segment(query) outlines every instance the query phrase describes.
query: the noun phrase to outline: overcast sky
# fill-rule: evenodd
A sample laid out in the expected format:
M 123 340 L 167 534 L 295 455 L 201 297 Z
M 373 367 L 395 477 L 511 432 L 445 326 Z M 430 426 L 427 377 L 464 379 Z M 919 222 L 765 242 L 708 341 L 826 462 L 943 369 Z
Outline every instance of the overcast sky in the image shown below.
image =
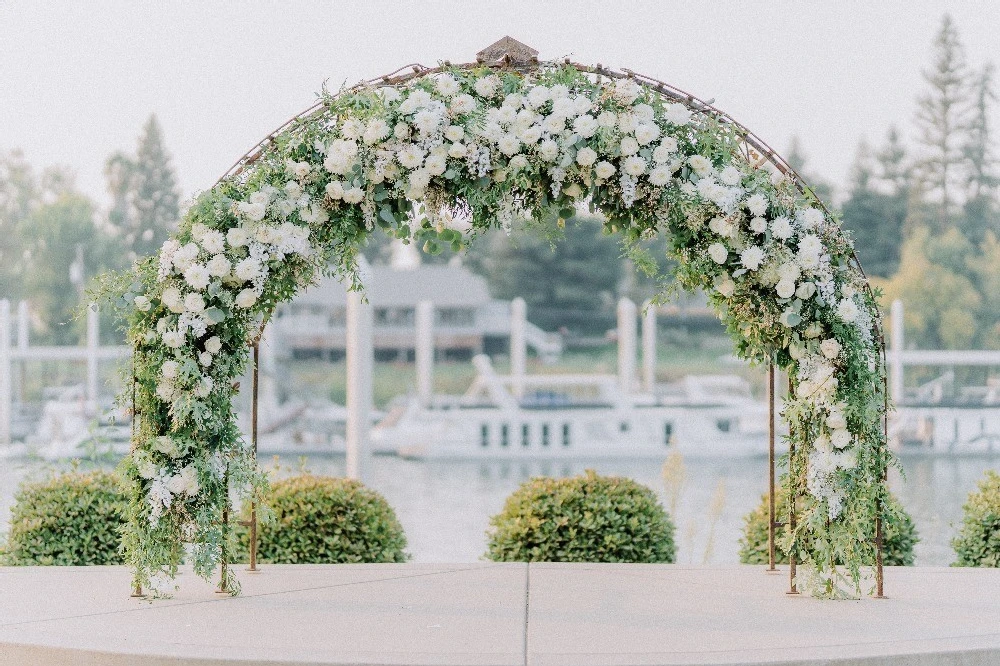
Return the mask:
M 971 65 L 978 67 L 996 52 L 1000 29 L 1000 2 L 901 0 L 874 2 L 635 2 L 619 1 L 451 2 L 242 1 L 236 2 L 11 2 L 0 0 L 0 152 L 19 147 L 36 167 L 57 163 L 74 169 L 81 189 L 105 203 L 102 167 L 109 152 L 133 148 L 142 124 L 152 111 L 160 118 L 185 197 L 208 187 L 241 155 L 281 122 L 310 105 L 325 79 L 334 87 L 383 74 L 409 63 L 463 62 L 506 33 L 538 49 L 542 58 L 573 57 L 576 61 L 625 67 L 659 78 L 715 102 L 782 152 L 794 136 L 800 137 L 813 170 L 842 185 L 846 180 L 860 137 L 879 144 L 890 124 L 897 123 L 911 137 L 915 96 L 923 89 L 919 71 L 929 63 L 931 42 L 946 11 L 955 19 Z M 1000 109 L 994 115 L 994 127 L 1000 128 Z

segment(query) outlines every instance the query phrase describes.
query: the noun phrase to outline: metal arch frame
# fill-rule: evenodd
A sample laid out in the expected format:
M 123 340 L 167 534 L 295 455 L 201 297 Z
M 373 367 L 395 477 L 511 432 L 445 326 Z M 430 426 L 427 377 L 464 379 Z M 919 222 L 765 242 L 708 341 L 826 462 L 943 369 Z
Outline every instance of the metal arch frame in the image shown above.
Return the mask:
M 758 164 L 769 163 L 790 180 L 800 193 L 812 199 L 831 218 L 832 213 L 788 162 L 759 136 L 713 104 L 664 81 L 623 68 L 619 71 L 606 67 L 599 63 L 595 66 L 584 65 L 567 58 L 563 60 L 541 61 L 533 57 L 528 64 L 514 63 L 508 57 L 492 63 L 479 61 L 454 65 L 445 60 L 434 68 L 413 62 L 384 75 L 360 82 L 339 92 L 336 96 L 352 93 L 364 89 L 399 85 L 412 80 L 448 71 L 483 68 L 528 73 L 547 66 L 570 66 L 583 73 L 614 79 L 631 79 L 667 98 L 683 104 L 692 110 L 711 116 L 723 125 L 734 129 L 742 142 L 744 158 Z M 775 571 L 775 529 L 786 524 L 777 521 L 775 514 L 775 364 L 772 359 L 768 372 L 769 434 L 769 518 L 768 535 L 769 571 Z M 235 162 L 212 186 L 238 175 L 262 157 L 268 147 L 280 133 L 299 122 L 324 113 L 326 108 L 321 100 L 280 125 Z M 887 479 L 888 421 L 889 407 L 886 345 L 881 318 L 877 316 L 873 322 L 878 346 L 878 362 L 883 392 L 881 466 L 883 484 Z M 877 501 L 875 525 L 875 560 L 876 598 L 884 598 L 882 498 Z M 259 343 L 263 327 L 251 344 L 254 351 L 252 422 L 253 449 L 256 456 L 258 410 L 257 395 Z M 243 523 L 251 530 L 250 571 L 256 571 L 257 539 L 257 524 L 256 507 L 252 504 L 250 520 Z M 864 290 L 872 302 L 877 302 L 856 252 L 852 249 L 851 262 L 864 278 Z M 796 554 L 794 550 L 789 556 L 789 594 L 798 594 L 796 578 Z M 788 526 L 795 530 L 797 492 L 789 495 Z M 222 519 L 228 524 L 228 509 Z M 228 563 L 222 561 L 223 573 Z M 790 448 L 790 459 L 794 454 L 794 448 Z M 218 591 L 225 592 L 223 583 Z M 789 392 L 793 388 L 789 377 Z

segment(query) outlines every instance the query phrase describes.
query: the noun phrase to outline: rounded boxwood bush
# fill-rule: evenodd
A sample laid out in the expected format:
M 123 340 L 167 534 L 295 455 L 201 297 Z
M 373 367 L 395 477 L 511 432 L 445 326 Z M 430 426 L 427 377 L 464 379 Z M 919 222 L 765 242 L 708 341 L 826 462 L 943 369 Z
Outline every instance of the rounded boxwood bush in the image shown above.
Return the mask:
M 486 558 L 495 561 L 671 563 L 675 560 L 674 526 L 652 490 L 627 478 L 599 476 L 589 469 L 583 476 L 559 479 L 541 477 L 528 480 L 507 498 L 502 512 L 491 518 Z
M 260 522 L 258 533 L 258 560 L 267 563 L 382 563 L 403 562 L 407 560 L 405 534 L 392 508 L 381 495 L 355 480 L 304 474 L 271 482 L 267 503 L 273 513 L 273 520 Z M 242 552 L 247 555 L 249 546 L 249 530 L 241 527 L 239 534 Z
M 883 542 L 883 563 L 887 566 L 912 566 L 914 558 L 913 549 L 919 538 L 914 523 L 895 496 L 890 494 L 891 510 L 901 517 L 897 524 L 890 524 L 886 526 Z M 745 564 L 768 564 L 768 496 L 765 492 L 759 505 L 744 517 L 744 532 L 740 542 L 740 561 Z M 784 486 L 779 485 L 776 489 L 776 521 L 783 522 L 787 520 L 788 504 L 788 494 Z M 777 564 L 788 564 L 788 556 L 776 542 L 775 559 Z M 784 528 L 778 527 L 776 531 L 776 541 L 780 539 Z
M 953 566 L 988 567 L 1000 567 L 1000 474 L 994 471 L 987 471 L 985 478 L 978 485 L 978 490 L 971 493 L 963 507 L 964 511 L 963 522 L 958 535 L 951 541 L 957 557 Z
M 119 550 L 121 541 L 120 530 L 124 524 L 127 505 L 125 494 L 117 477 L 109 472 L 95 471 L 86 473 L 67 473 L 41 481 L 23 482 L 16 494 L 11 514 L 10 530 L 5 548 L 4 563 L 10 565 L 110 565 L 124 562 Z

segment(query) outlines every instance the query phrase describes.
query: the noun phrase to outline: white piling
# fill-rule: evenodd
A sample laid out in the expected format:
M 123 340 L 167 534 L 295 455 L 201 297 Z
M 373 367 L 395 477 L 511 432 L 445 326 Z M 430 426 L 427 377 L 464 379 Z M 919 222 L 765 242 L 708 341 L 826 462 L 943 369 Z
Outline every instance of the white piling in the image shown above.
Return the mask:
M 347 413 L 346 436 L 346 474 L 349 478 L 366 481 L 370 458 L 369 434 L 371 413 L 373 406 L 373 310 L 370 304 L 362 302 L 362 294 L 352 291 L 347 293 L 346 342 L 347 382 L 346 391 Z
M 18 352 L 22 359 L 19 363 L 18 372 L 16 376 L 16 395 L 18 403 L 23 403 L 24 399 L 26 371 L 26 364 L 25 360 L 29 346 L 30 326 L 30 316 L 29 305 L 27 301 L 21 300 L 18 305 L 17 324 L 16 344 Z
M 637 308 L 634 302 L 627 298 L 623 297 L 619 300 L 617 309 L 618 323 L 617 331 L 618 341 L 618 371 L 619 387 L 624 395 L 629 395 L 634 389 L 636 374 L 637 328 Z
M 527 350 L 526 335 L 526 303 L 523 298 L 515 298 L 511 303 L 510 361 L 511 365 L 510 369 L 513 395 L 517 398 L 522 398 L 524 390 L 524 377 L 526 373 L 526 354 Z
M 11 331 L 11 321 L 10 302 L 4 298 L 0 303 L 0 445 L 10 445 L 11 439 L 12 402 L 11 387 Z
M 897 299 L 892 302 L 890 312 L 890 323 L 891 331 L 889 348 L 890 376 L 890 396 L 896 405 L 900 405 L 903 399 L 904 383 L 904 373 L 902 357 L 904 346 L 904 308 L 901 300 Z
M 86 382 L 86 412 L 92 416 L 97 414 L 98 404 L 98 379 L 99 315 L 96 303 L 90 305 L 87 310 L 86 331 L 87 361 Z
M 431 405 L 433 394 L 434 335 L 433 329 L 434 319 L 434 307 L 432 302 L 428 300 L 422 300 L 416 305 L 415 318 L 415 361 L 417 380 L 417 393 L 421 405 L 426 406 Z
M 643 317 L 642 328 L 643 390 L 651 394 L 655 389 L 656 371 L 656 337 L 657 333 L 656 328 L 657 324 L 656 307 L 651 301 L 646 301 L 643 306 L 645 312 Z

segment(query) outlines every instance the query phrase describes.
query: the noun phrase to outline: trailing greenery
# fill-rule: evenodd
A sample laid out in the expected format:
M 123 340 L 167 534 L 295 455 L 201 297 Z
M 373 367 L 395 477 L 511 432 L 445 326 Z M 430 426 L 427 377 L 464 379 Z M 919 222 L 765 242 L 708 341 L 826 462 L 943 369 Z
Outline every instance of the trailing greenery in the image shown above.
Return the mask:
M 408 559 L 405 534 L 392 508 L 381 495 L 355 480 L 304 474 L 273 482 L 267 495 L 267 504 L 273 514 L 272 519 L 260 522 L 258 534 L 258 558 L 262 563 L 381 563 L 404 562 Z M 249 531 L 244 527 L 239 533 L 241 554 L 245 557 L 249 547 Z M 244 519 L 250 517 L 244 510 Z
M 913 549 L 919 538 L 914 522 L 894 495 L 890 495 L 888 511 L 899 518 L 886 527 L 883 543 L 883 563 L 887 566 L 912 566 L 914 558 Z M 769 516 L 768 497 L 765 493 L 760 504 L 745 516 L 743 534 L 740 540 L 740 562 L 746 564 L 767 564 L 769 560 L 768 545 L 768 526 Z M 782 484 L 776 488 L 776 522 L 786 523 L 788 518 L 788 492 Z M 775 558 L 778 564 L 788 564 L 788 552 L 780 547 L 776 547 Z M 810 500 L 807 495 L 798 500 L 798 508 L 800 512 Z M 870 565 L 874 564 L 874 552 L 869 552 L 866 556 L 865 564 Z M 800 547 L 807 550 L 811 547 L 804 540 Z M 781 536 L 784 528 L 778 527 L 776 533 L 777 538 Z
M 978 485 L 978 491 L 971 492 L 964 507 L 963 524 L 958 534 L 951 543 L 957 558 L 952 566 L 981 567 L 1000 567 L 1000 474 L 990 469 Z
M 120 552 L 121 532 L 125 522 L 127 501 L 118 476 L 102 471 L 84 473 L 66 473 L 46 480 L 23 483 L 17 492 L 11 514 L 10 530 L 5 547 L 4 565 L 97 565 L 120 564 L 124 561 Z
M 503 510 L 491 519 L 486 558 L 496 561 L 672 563 L 675 558 L 674 525 L 652 490 L 627 478 L 598 476 L 592 469 L 580 476 L 561 479 L 538 477 L 524 483 L 507 498 Z

